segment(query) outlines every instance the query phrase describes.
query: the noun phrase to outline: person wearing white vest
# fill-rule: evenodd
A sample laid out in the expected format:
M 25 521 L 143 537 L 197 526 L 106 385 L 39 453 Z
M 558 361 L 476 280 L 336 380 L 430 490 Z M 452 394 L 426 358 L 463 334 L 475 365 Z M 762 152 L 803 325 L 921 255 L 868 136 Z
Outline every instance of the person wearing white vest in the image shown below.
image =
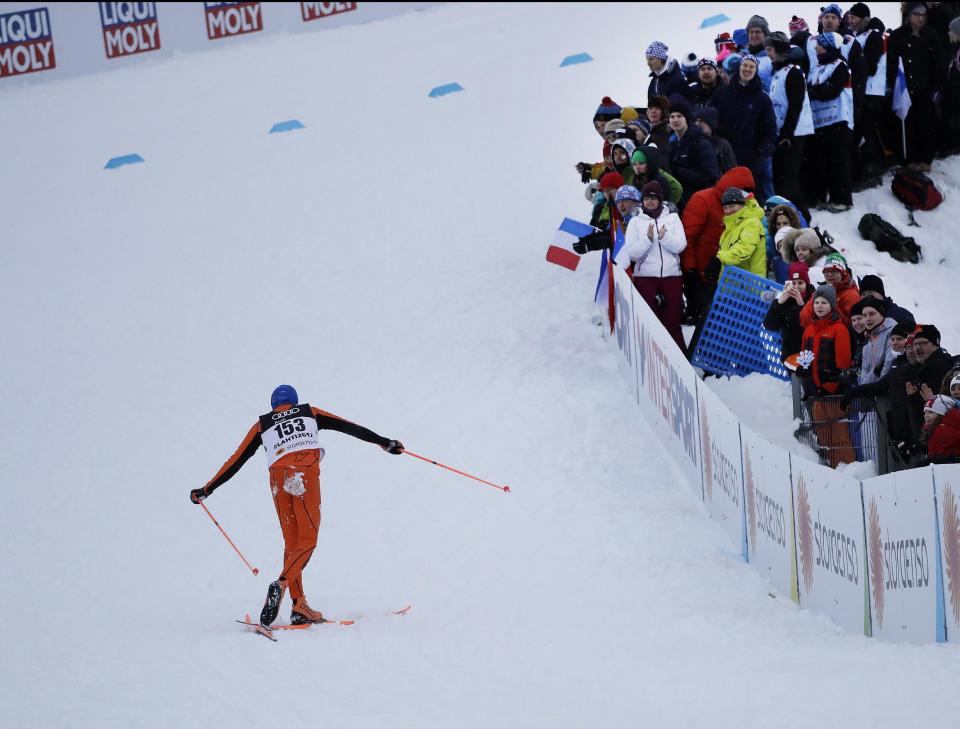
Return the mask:
M 814 134 L 813 117 L 804 72 L 799 66 L 788 61 L 791 46 L 785 34 L 780 31 L 769 35 L 766 40 L 767 51 L 774 61 L 770 92 L 776 118 L 778 137 L 773 160 L 773 181 L 776 192 L 806 210 L 807 203 L 804 198 L 800 181 L 806 139 Z
M 808 147 L 808 199 L 817 201 L 816 207 L 831 212 L 844 212 L 852 207 L 851 180 L 851 134 L 853 127 L 853 102 L 849 68 L 841 56 L 842 37 L 836 33 L 823 33 L 817 37 L 818 66 L 812 70 L 808 79 L 808 89 L 815 132 Z
M 863 99 L 856 110 L 853 148 L 860 150 L 856 173 L 854 187 L 867 187 L 876 182 L 885 160 L 881 126 L 885 108 L 886 74 L 886 54 L 883 22 L 872 18 L 870 8 L 861 1 L 852 6 L 847 15 L 848 23 L 863 51 L 866 79 Z
M 623 266 L 633 262 L 633 279 L 635 287 L 649 307 L 663 324 L 682 352 L 686 353 L 686 344 L 683 338 L 681 323 L 683 303 L 683 291 L 680 261 L 680 253 L 686 248 L 687 242 L 684 228 L 678 215 L 663 203 L 664 192 L 656 181 L 646 183 L 642 191 L 642 202 L 627 227 L 623 249 L 619 254 L 617 264 Z
M 235 452 L 203 487 L 191 490 L 189 499 L 197 505 L 235 475 L 261 446 L 266 451 L 272 495 L 284 540 L 283 568 L 278 579 L 270 583 L 260 619 L 261 625 L 268 626 L 276 619 L 282 599 L 289 588 L 292 601 L 291 622 L 297 624 L 324 622 L 323 614 L 307 605 L 302 583 L 302 571 L 310 559 L 316 546 L 321 517 L 320 463 L 324 456 L 319 431 L 334 430 L 377 445 L 392 454 L 404 453 L 403 443 L 383 437 L 368 429 L 300 401 L 296 391 L 291 385 L 279 385 L 271 395 L 271 411 L 258 417 Z

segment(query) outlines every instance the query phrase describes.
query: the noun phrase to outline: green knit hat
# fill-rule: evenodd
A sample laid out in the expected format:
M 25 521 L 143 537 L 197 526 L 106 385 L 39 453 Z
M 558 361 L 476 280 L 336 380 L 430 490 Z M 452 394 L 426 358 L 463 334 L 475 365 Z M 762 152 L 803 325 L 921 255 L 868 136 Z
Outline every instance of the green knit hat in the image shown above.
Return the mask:
M 823 270 L 825 271 L 832 268 L 840 268 L 847 272 L 851 271 L 847 262 L 844 256 L 838 253 L 831 253 L 824 259 Z
M 647 162 L 647 158 L 645 154 L 641 149 L 636 149 L 631 157 L 631 164 L 645 163 Z

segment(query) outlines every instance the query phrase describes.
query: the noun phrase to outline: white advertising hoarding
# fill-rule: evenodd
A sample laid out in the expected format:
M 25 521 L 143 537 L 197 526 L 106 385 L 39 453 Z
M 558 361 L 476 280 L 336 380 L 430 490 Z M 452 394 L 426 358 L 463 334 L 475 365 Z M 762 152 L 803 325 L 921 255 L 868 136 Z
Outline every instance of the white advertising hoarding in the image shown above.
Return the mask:
M 798 585 L 801 605 L 826 615 L 848 631 L 869 634 L 869 611 L 866 596 L 866 562 L 860 482 L 826 467 L 794 457 L 792 463 L 795 527 L 799 557 Z
M 702 498 L 700 491 L 700 461 L 696 399 L 697 375 L 666 330 L 636 291 L 630 278 L 622 269 L 614 265 L 614 278 L 616 311 L 613 341 L 618 348 L 628 367 L 631 387 L 639 405 L 688 478 L 688 484 L 695 485 L 697 494 Z
M 744 490 L 747 530 L 748 560 L 780 593 L 798 603 L 796 541 L 794 532 L 793 501 L 790 475 L 791 471 L 789 454 L 741 425 L 740 432 L 742 451 Z
M 941 593 L 941 604 L 945 611 L 944 615 L 946 638 L 949 642 L 960 643 L 960 465 L 937 466 L 933 468 L 938 519 L 940 547 Z
M 926 468 L 898 472 L 862 481 L 863 505 L 866 530 L 872 626 L 873 635 L 885 640 L 921 643 L 935 642 L 938 638 L 937 622 L 938 608 L 937 588 L 938 578 L 937 542 L 932 471 Z
M 735 547 L 746 561 L 747 553 L 740 434 L 739 423 L 735 416 L 720 399 L 702 381 L 697 388 L 699 405 L 703 484 L 705 502 L 711 515 L 730 537 Z

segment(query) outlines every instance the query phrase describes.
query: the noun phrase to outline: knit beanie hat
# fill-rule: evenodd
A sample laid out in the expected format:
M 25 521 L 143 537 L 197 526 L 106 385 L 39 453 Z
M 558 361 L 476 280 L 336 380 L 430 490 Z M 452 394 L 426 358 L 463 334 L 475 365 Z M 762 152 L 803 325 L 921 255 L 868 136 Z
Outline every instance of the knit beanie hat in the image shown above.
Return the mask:
M 641 131 L 644 139 L 650 135 L 651 128 L 650 122 L 645 119 L 639 118 L 627 122 L 628 127 L 634 127 Z
M 840 253 L 832 253 L 827 256 L 823 265 L 823 270 L 826 271 L 830 269 L 836 269 L 838 268 L 844 271 L 849 271 L 849 267 L 845 258 Z M 816 235 L 815 231 L 810 231 L 812 232 Z
M 788 25 L 788 29 L 792 35 L 801 32 L 805 32 L 809 30 L 809 27 L 807 23 L 804 19 L 794 15 Z
M 843 45 L 843 38 L 839 33 L 833 32 L 824 32 L 816 37 L 816 43 L 826 48 L 831 48 L 839 51 Z
M 820 17 L 827 14 L 833 14 L 842 19 L 844 14 L 838 3 L 833 3 L 821 8 L 821 13 Z
M 703 67 L 706 66 L 712 67 L 715 71 L 719 72 L 719 68 L 717 62 L 712 59 L 705 57 L 699 59 L 697 66 L 698 70 Z
M 599 181 L 601 191 L 602 190 L 611 189 L 618 189 L 624 185 L 624 178 L 617 172 L 608 172 L 601 177 Z
M 605 96 L 598 107 L 594 117 L 594 121 L 607 121 L 619 117 L 622 111 L 621 107 L 609 97 Z
M 741 60 L 741 55 L 738 53 L 732 53 L 723 60 L 723 70 L 730 76 L 734 76 L 738 74 Z
M 905 338 L 911 335 L 916 327 L 903 324 L 896 324 L 891 331 L 891 336 L 899 336 Z
M 814 298 L 825 298 L 830 304 L 832 313 L 837 310 L 837 301 L 836 292 L 833 286 L 828 284 L 825 284 L 817 287 Z
M 863 310 L 866 304 L 866 299 L 861 299 L 854 303 L 851 307 L 849 313 L 850 317 L 857 316 L 863 316 Z
M 647 48 L 645 54 L 646 57 L 651 57 L 656 58 L 664 62 L 666 62 L 668 58 L 668 47 L 663 43 L 659 41 L 653 41 Z
M 647 163 L 647 157 L 643 150 L 637 148 L 633 153 L 631 157 L 631 164 Z
M 849 15 L 852 15 L 862 19 L 871 16 L 871 12 L 868 6 L 861 2 L 857 2 L 852 6 L 848 12 Z
M 746 29 L 737 29 L 733 32 L 732 37 L 737 47 L 737 48 L 741 48 L 746 47 L 749 41 L 748 36 Z
M 757 15 L 755 15 L 750 18 L 745 28 L 748 33 L 753 27 L 760 28 L 766 36 L 770 34 L 769 24 L 764 17 Z
M 736 204 L 745 205 L 747 200 L 747 195 L 745 191 L 739 188 L 731 187 L 725 190 L 721 198 L 721 204 L 725 206 L 726 205 Z
M 643 197 L 651 196 L 655 195 L 659 201 L 663 202 L 664 193 L 660 185 L 657 181 L 650 181 L 643 186 L 642 193 Z
M 881 316 L 885 317 L 887 310 L 887 302 L 884 300 L 871 297 L 866 297 L 858 301 L 858 304 L 862 305 L 862 309 L 872 308 L 879 312 Z
M 615 196 L 615 202 L 619 202 L 623 200 L 632 200 L 637 202 L 641 202 L 641 192 L 631 185 L 624 185 L 619 188 Z
M 924 408 L 924 412 L 931 412 L 940 416 L 945 416 L 947 412 L 957 406 L 957 402 L 952 398 L 942 394 L 938 394 L 932 399 L 926 402 Z
M 953 376 L 950 382 L 950 388 L 956 385 L 960 385 L 960 372 L 956 372 Z
M 692 118 L 693 121 L 701 120 L 709 126 L 711 130 L 716 130 L 719 123 L 719 111 L 714 107 L 707 106 L 705 107 L 700 107 L 693 113 Z
M 756 56 L 751 53 L 745 53 L 741 55 L 741 61 L 740 59 L 741 64 L 747 61 L 751 61 L 759 67 L 759 62 Z
M 605 135 L 609 133 L 614 132 L 620 129 L 625 129 L 626 124 L 621 119 L 618 118 L 607 121 L 604 127 L 604 133 Z
M 805 282 L 808 286 L 810 285 L 809 272 L 809 268 L 807 264 L 803 262 L 794 262 L 789 265 L 786 280 L 790 281 L 801 280 Z
M 777 53 L 785 53 L 789 51 L 790 47 L 790 43 L 785 33 L 784 34 L 781 30 L 768 34 L 765 40 L 765 47 L 772 47 Z
M 680 113 L 689 121 L 692 111 L 692 110 L 688 101 L 684 96 L 678 93 L 670 94 L 669 100 L 670 108 L 670 113 Z
M 635 107 L 624 107 L 620 115 L 620 119 L 626 123 L 628 123 L 639 118 L 639 114 Z
M 864 275 L 860 280 L 859 288 L 862 294 L 866 292 L 874 292 L 880 294 L 881 297 L 885 297 L 885 290 L 883 282 L 878 275 Z
M 918 326 L 913 338 L 921 338 L 929 341 L 936 346 L 939 346 L 941 336 L 939 331 L 932 323 Z
M 648 107 L 656 107 L 660 109 L 665 117 L 669 113 L 670 107 L 670 102 L 665 96 L 657 95 L 650 98 L 647 105 Z
M 794 250 L 801 247 L 811 251 L 817 251 L 821 246 L 820 239 L 815 230 L 808 228 L 802 230 L 800 234 L 794 241 Z

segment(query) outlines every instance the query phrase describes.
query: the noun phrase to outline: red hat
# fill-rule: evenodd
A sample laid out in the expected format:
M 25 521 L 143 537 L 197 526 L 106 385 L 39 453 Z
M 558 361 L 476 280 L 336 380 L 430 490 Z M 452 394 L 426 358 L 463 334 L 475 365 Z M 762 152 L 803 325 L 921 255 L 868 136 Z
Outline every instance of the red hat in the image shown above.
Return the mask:
M 788 28 L 792 35 L 799 32 L 808 31 L 809 29 L 808 25 L 805 20 L 794 15 L 788 24 Z
M 807 263 L 798 261 L 790 264 L 788 268 L 787 279 L 791 281 L 796 280 L 803 280 L 809 287 L 811 284 L 809 277 L 809 267 Z
M 624 178 L 617 172 L 609 172 L 600 177 L 599 184 L 601 190 L 613 188 L 614 189 L 618 189 L 624 185 Z

